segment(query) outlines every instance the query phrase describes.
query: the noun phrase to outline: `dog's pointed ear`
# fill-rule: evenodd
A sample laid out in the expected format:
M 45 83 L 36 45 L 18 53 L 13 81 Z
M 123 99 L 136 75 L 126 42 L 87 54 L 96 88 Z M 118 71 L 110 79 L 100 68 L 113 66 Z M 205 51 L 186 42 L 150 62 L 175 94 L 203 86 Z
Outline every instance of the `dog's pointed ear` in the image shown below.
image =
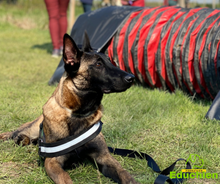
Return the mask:
M 63 38 L 63 59 L 65 63 L 65 64 L 74 66 L 73 65 L 80 62 L 81 52 L 78 48 L 73 39 L 67 34 L 65 34 Z
M 78 71 L 80 65 L 80 61 L 82 54 L 82 53 L 78 48 L 73 39 L 67 34 L 65 34 L 63 38 L 63 58 L 65 65 L 65 69 L 69 74 L 76 73 L 74 72 Z
M 83 47 L 83 51 L 86 52 L 92 52 L 93 50 L 90 44 L 90 41 L 87 33 L 86 30 L 84 34 Z

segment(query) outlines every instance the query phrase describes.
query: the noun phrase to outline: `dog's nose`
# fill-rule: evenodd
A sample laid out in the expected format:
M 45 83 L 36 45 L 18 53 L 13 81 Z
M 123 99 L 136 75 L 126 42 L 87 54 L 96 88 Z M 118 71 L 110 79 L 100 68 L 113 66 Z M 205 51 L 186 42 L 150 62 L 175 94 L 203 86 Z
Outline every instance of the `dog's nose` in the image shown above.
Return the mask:
M 125 76 L 124 79 L 127 83 L 132 83 L 134 80 L 135 76 L 131 74 L 129 74 Z

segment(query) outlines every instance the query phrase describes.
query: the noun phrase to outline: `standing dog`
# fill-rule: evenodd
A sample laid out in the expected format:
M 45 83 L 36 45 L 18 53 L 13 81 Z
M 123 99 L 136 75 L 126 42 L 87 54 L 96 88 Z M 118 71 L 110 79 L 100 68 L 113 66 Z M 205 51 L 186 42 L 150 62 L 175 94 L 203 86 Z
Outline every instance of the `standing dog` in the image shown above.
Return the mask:
M 53 143 L 70 136 L 75 135 L 79 135 L 83 130 L 87 129 L 99 121 L 102 116 L 102 109 L 101 101 L 104 93 L 120 92 L 124 91 L 130 87 L 135 77 L 113 66 L 108 58 L 104 54 L 93 51 L 91 47 L 87 34 L 85 34 L 82 52 L 80 51 L 70 36 L 66 34 L 64 37 L 64 42 L 63 59 L 65 63 L 65 71 L 55 91 L 43 107 L 43 114 L 35 120 L 24 124 L 15 131 L 0 134 L 0 139 L 6 140 L 9 139 L 13 139 L 17 144 L 27 145 L 38 140 L 39 136 L 39 125 L 43 122 L 43 129 L 46 143 Z M 130 183 L 136 183 L 130 174 L 125 170 L 121 166 L 110 154 L 102 133 L 100 133 L 95 138 L 75 150 L 79 156 L 87 156 L 93 159 L 97 163 L 100 170 L 105 176 L 112 178 L 116 182 L 125 184 Z M 50 178 L 56 183 L 68 184 L 72 183 L 70 176 L 63 169 L 64 164 L 72 157 L 77 155 L 71 152 L 64 155 L 45 159 L 45 169 Z

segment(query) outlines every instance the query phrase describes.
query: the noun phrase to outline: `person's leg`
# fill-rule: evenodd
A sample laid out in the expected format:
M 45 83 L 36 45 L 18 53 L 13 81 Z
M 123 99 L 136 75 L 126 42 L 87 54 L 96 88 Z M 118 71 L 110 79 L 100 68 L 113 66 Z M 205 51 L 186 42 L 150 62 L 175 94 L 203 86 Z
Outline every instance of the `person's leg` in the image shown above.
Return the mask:
M 82 5 L 84 13 L 85 13 L 85 3 L 82 3 Z
M 69 0 L 59 0 L 59 12 L 60 16 L 59 21 L 59 29 L 60 27 L 59 37 L 60 43 L 59 48 L 62 48 L 63 44 L 63 37 L 64 35 L 67 31 L 68 22 L 67 19 L 67 9 L 69 4 Z
M 92 4 L 82 3 L 83 5 L 84 12 L 86 12 L 91 11 L 92 7 Z
M 44 0 L 46 5 L 49 17 L 49 28 L 52 42 L 53 46 L 53 49 L 59 49 L 60 45 L 59 34 L 60 30 L 59 32 L 59 5 L 58 0 Z

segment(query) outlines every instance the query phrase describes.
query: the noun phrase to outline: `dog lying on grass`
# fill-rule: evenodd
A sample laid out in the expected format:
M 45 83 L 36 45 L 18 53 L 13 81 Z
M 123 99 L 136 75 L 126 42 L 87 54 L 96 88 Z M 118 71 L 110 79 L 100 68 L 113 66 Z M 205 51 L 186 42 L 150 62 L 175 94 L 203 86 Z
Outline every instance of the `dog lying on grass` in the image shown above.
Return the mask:
M 112 65 L 107 56 L 101 53 L 97 53 L 91 48 L 88 36 L 85 34 L 82 52 L 78 48 L 75 43 L 69 35 L 65 34 L 64 39 L 63 59 L 65 63 L 65 71 L 55 91 L 43 107 L 43 114 L 35 120 L 24 124 L 15 131 L 0 134 L 0 139 L 6 140 L 9 139 L 13 139 L 17 144 L 28 145 L 39 140 L 39 128 L 41 123 L 43 129 L 45 141 L 47 143 L 54 143 L 70 136 L 76 136 L 101 120 L 103 106 L 102 108 L 101 102 L 104 93 L 106 94 L 116 92 L 121 92 L 127 90 L 132 84 L 134 79 L 133 75 L 123 71 Z M 64 155 L 53 157 L 45 157 L 45 168 L 48 175 L 55 183 L 64 184 L 70 184 L 72 181 L 68 173 L 63 170 L 64 165 L 70 158 L 78 156 L 82 157 L 87 156 L 91 158 L 97 163 L 98 167 L 103 174 L 108 177 L 119 183 L 125 184 L 130 183 L 134 184 L 137 183 L 129 173 L 121 167 L 121 166 L 110 154 L 102 133 L 99 133 L 97 136 L 88 142 L 74 150 Z

